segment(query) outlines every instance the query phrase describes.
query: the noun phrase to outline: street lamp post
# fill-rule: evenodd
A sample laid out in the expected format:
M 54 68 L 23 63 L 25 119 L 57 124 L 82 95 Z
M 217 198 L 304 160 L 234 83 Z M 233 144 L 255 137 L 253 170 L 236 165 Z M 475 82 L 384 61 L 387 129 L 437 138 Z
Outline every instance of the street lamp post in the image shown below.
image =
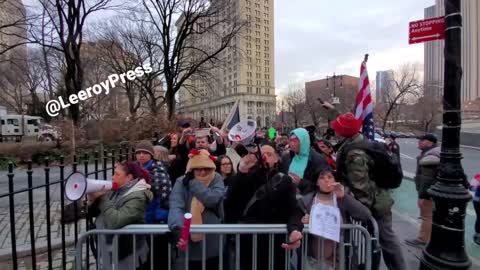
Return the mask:
M 330 88 L 329 87 L 329 80 L 333 80 L 333 91 L 331 103 L 334 104 L 340 104 L 339 99 L 340 98 L 336 97 L 335 89 L 336 91 L 336 80 L 339 79 L 340 79 L 340 86 L 342 89 L 343 85 L 343 76 L 341 75 L 339 76 L 334 74 L 333 72 L 333 76 L 329 77 L 330 76 L 327 76 L 326 81 L 326 89 Z
M 460 0 L 445 0 L 445 47 L 444 51 L 445 57 L 444 90 L 443 108 L 444 106 L 441 153 L 441 159 L 438 173 L 436 177 L 436 182 L 428 191 L 434 203 L 433 212 L 433 222 L 430 242 L 423 251 L 420 269 L 467 269 L 472 265 L 465 251 L 464 235 L 465 231 L 464 225 L 467 202 L 472 198 L 464 186 L 466 177 L 461 164 L 462 155 L 459 148 L 460 142 L 461 110 L 460 90 L 462 73 L 461 64 L 461 31 L 462 19 L 460 11 Z

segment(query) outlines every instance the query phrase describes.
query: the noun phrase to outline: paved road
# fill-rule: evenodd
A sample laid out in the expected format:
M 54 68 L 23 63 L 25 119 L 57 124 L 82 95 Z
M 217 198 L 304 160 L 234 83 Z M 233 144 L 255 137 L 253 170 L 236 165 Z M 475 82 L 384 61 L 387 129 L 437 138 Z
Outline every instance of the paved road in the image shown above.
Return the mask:
M 14 191 L 23 191 L 14 195 L 14 199 L 15 205 L 28 203 L 28 179 L 27 169 L 19 168 L 14 170 Z M 45 169 L 43 168 L 34 168 L 32 175 L 32 184 L 33 188 L 32 195 L 34 203 L 46 201 L 46 194 L 45 187 L 41 186 L 46 184 Z M 56 201 L 60 200 L 60 170 L 58 166 L 52 166 L 49 171 L 50 193 L 50 201 Z M 9 193 L 9 180 L 7 171 L 0 171 L 0 205 L 8 205 L 8 196 L 4 196 Z M 72 166 L 65 167 L 64 174 L 65 179 L 72 171 Z M 80 172 L 86 172 L 83 164 L 76 167 Z M 88 172 L 93 172 L 95 168 L 91 163 L 88 167 Z M 111 169 L 107 173 L 107 178 L 111 177 Z M 102 178 L 103 175 L 100 171 L 99 178 Z M 109 163 L 106 168 L 112 168 Z M 102 169 L 100 165 L 98 169 Z M 89 176 L 94 178 L 94 175 Z
M 394 207 L 398 215 L 408 220 L 417 227 L 420 225 L 418 218 L 419 213 L 416 200 L 417 195 L 413 181 L 407 181 L 403 181 L 402 186 L 394 191 L 395 204 Z M 414 175 L 416 168 L 416 157 L 419 153 L 417 146 L 418 139 L 397 139 L 401 149 L 402 165 L 403 170 L 408 172 Z M 474 244 L 472 238 L 474 231 L 474 224 L 476 216 L 471 203 L 469 203 L 467 209 L 467 214 L 465 222 L 465 245 L 468 253 L 472 258 L 476 264 L 480 264 L 480 248 Z M 460 148 L 464 158 L 462 164 L 469 179 L 475 174 L 480 172 L 480 151 L 472 149 Z M 402 231 L 400 234 L 404 238 L 415 236 L 415 233 Z
M 417 147 L 418 140 L 414 139 L 397 139 L 401 151 L 402 165 L 404 170 L 415 174 L 416 166 L 416 158 L 420 152 Z M 476 150 L 467 148 L 460 148 L 463 155 L 462 163 L 464 170 L 468 177 L 470 180 L 475 174 L 480 173 L 480 150 Z

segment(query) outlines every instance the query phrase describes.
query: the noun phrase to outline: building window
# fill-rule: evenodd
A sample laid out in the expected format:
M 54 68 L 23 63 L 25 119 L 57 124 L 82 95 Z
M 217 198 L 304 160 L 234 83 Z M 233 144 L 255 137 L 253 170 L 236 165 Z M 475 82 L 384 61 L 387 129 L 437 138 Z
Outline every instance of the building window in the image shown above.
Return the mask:
M 268 20 L 264 20 L 264 24 L 268 25 L 269 23 L 269 21 Z
M 269 41 L 268 40 L 264 40 L 265 45 L 269 45 Z
M 256 24 L 256 29 L 260 29 L 260 25 L 258 24 Z
M 269 38 L 269 34 L 268 33 L 264 33 L 264 37 L 268 39 Z
M 256 47 L 257 50 L 260 50 L 261 46 L 257 44 Z
M 265 58 L 269 58 L 269 54 L 268 53 L 264 53 L 264 56 Z
M 235 71 L 234 76 L 234 78 L 237 78 L 237 73 Z
M 261 74 L 260 73 L 256 73 L 256 78 L 259 79 L 261 78 Z
M 262 20 L 258 17 L 256 17 L 256 22 L 260 23 L 261 21 Z
M 265 74 L 265 79 L 268 80 L 269 78 L 269 74 Z
M 261 86 L 261 81 L 259 80 L 257 80 L 257 85 L 260 86 Z
M 247 14 L 247 16 L 246 14 L 247 20 L 251 20 L 251 16 Z
M 261 60 L 257 58 L 256 61 L 257 64 L 260 64 L 261 62 Z
M 265 81 L 265 85 L 267 86 L 271 86 L 270 85 L 269 81 Z
M 252 92 L 252 87 L 247 87 L 247 93 L 251 94 Z
M 269 30 L 268 26 L 264 26 L 265 31 L 268 32 Z
M 267 5 L 268 5 L 268 0 L 264 0 L 264 4 Z
M 264 6 L 264 10 L 268 12 L 269 10 L 270 9 L 266 6 Z
M 252 65 L 248 64 L 248 66 L 247 64 L 248 70 L 252 70 Z
M 260 8 L 260 4 L 256 3 L 255 4 L 255 8 Z
M 265 72 L 269 72 L 269 67 L 265 67 Z
M 270 89 L 268 88 L 266 88 L 266 94 L 269 95 L 270 95 Z
M 261 71 L 261 66 L 257 66 L 256 69 L 257 71 Z
M 234 92 L 236 95 L 237 91 L 237 87 L 234 88 Z
M 252 72 L 247 72 L 247 77 L 252 77 Z
M 256 53 L 256 57 L 260 57 L 261 55 L 261 54 L 258 50 Z
M 269 65 L 269 60 L 265 60 L 265 65 Z

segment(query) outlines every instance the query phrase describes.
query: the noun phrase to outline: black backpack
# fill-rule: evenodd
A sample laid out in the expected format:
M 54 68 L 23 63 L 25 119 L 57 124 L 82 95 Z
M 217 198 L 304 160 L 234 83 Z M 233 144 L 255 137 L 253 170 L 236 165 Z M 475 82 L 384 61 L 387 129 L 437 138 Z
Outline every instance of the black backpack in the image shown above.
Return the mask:
M 341 181 L 349 185 L 350 183 L 349 179 L 347 179 L 346 164 L 346 157 L 349 152 L 356 149 L 362 150 L 370 157 L 372 162 L 369 163 L 369 175 L 371 180 L 375 182 L 378 187 L 388 189 L 394 189 L 400 187 L 403 177 L 403 172 L 400 160 L 398 156 L 390 152 L 385 144 L 380 142 L 364 140 L 360 143 L 351 144 L 344 147 L 340 156 L 337 157 L 337 174 Z

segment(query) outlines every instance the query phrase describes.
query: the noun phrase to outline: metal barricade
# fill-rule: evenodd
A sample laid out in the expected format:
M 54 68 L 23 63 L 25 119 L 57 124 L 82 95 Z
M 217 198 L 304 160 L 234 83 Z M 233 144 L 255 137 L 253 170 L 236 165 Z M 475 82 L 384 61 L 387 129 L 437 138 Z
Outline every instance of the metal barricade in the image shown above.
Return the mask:
M 268 236 L 268 269 L 304 270 L 309 269 L 352 269 L 350 262 L 362 259 L 362 269 L 371 269 L 372 261 L 370 255 L 359 258 L 357 252 L 346 252 L 346 250 L 359 248 L 359 243 L 366 254 L 372 254 L 372 239 L 367 229 L 359 225 L 345 224 L 341 226 L 342 234 L 340 243 L 336 244 L 333 250 L 334 258 L 330 263 L 324 259 L 324 246 L 329 240 L 320 239 L 317 243 L 320 251 L 316 257 L 318 264 L 312 267 L 312 258 L 308 256 L 310 247 L 309 241 L 313 241 L 313 235 L 308 234 L 308 225 L 304 228 L 301 248 L 291 251 L 283 251 L 285 255 L 284 265 L 278 265 L 278 257 L 275 261 L 274 244 L 275 236 L 280 237 L 286 242 L 288 241 L 286 225 L 256 224 L 205 224 L 203 225 L 191 225 L 191 233 L 199 233 L 207 235 L 219 235 L 218 269 L 236 270 L 257 269 L 257 261 L 266 258 L 257 258 L 259 238 Z M 84 263 L 88 261 L 84 255 L 84 250 L 91 237 L 108 236 L 112 238 L 112 262 L 105 269 L 118 270 L 119 262 L 119 236 L 132 236 L 133 242 L 132 247 L 136 246 L 136 239 L 140 237 L 147 237 L 149 247 L 153 247 L 154 236 L 169 233 L 167 225 L 146 225 L 130 225 L 118 230 L 91 230 L 81 235 L 78 241 L 75 252 L 75 269 L 80 270 L 88 266 Z M 189 247 L 180 258 L 173 256 L 177 253 L 174 246 L 168 243 L 168 269 L 189 269 Z M 248 252 L 252 255 L 251 266 L 241 268 L 241 264 L 245 264 L 241 256 L 241 239 L 246 236 L 251 236 L 252 245 Z M 202 254 L 201 269 L 206 270 L 206 241 L 202 241 Z M 233 250 L 228 249 L 229 245 L 225 245 L 227 238 L 235 240 Z M 365 241 L 357 241 L 350 237 L 343 237 L 352 234 L 360 235 Z M 142 269 L 154 269 L 153 260 L 149 260 L 149 265 L 143 265 Z M 151 248 L 149 254 L 152 259 L 157 253 Z M 133 269 L 140 266 L 133 260 Z M 133 248 L 133 258 L 136 258 L 136 248 Z M 230 251 L 234 256 L 224 256 Z

